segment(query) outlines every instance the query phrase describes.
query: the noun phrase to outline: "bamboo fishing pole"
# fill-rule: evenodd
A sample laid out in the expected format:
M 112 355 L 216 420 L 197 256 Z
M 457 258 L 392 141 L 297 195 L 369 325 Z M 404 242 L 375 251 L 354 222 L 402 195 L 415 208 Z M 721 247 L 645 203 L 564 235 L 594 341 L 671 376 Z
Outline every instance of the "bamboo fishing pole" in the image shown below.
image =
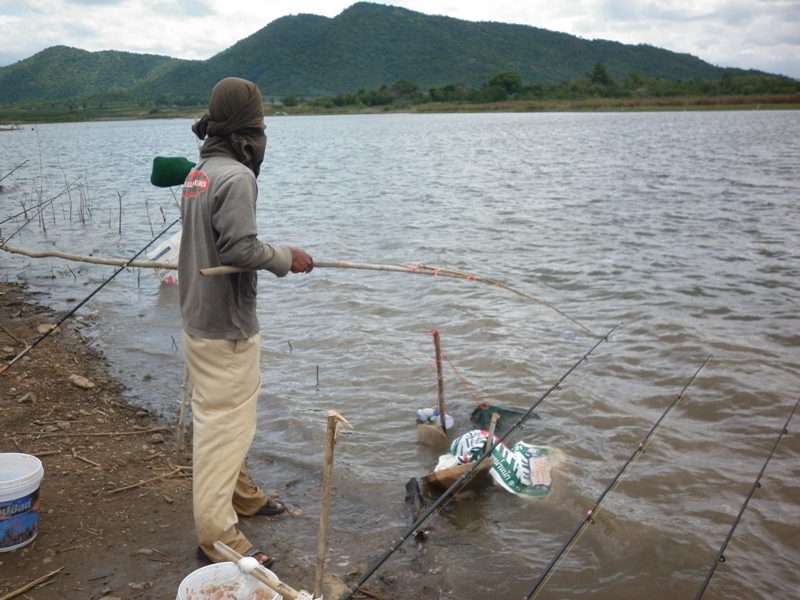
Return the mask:
M 58 258 L 75 262 L 115 266 L 130 268 L 140 268 L 169 269 L 173 270 L 177 269 L 177 263 L 170 262 L 143 260 L 136 260 L 89 256 L 52 250 L 44 251 L 34 251 L 10 246 L 6 244 L 0 244 L 0 249 L 10 253 L 18 254 L 34 258 Z
M 711 359 L 710 355 L 698 369 L 667 409 L 663 413 L 635 449 L 619 471 L 603 491 L 593 505 L 582 518 L 579 524 L 568 539 L 548 565 L 528 593 L 523 597 L 527 600 L 531 600 L 549 579 L 551 575 L 575 543 L 587 523 L 594 524 L 594 518 L 601 510 L 604 500 L 617 486 L 629 468 L 645 450 L 648 445 L 668 417 L 678 405 L 687 391 L 693 384 L 703 369 Z
M 369 270 L 395 272 L 436 276 L 475 281 L 507 290 L 519 296 L 547 307 L 571 321 L 589 333 L 593 333 L 589 328 L 552 305 L 540 299 L 512 287 L 502 282 L 451 269 L 430 266 L 421 264 L 413 265 L 391 265 L 337 261 L 314 261 L 314 268 L 362 269 Z M 222 266 L 200 269 L 200 273 L 205 276 L 216 276 L 250 270 L 238 267 Z
M 393 553 L 399 550 L 403 543 L 418 531 L 422 524 L 459 490 L 477 471 L 484 460 L 491 456 L 494 449 L 498 446 L 515 430 L 523 425 L 533 412 L 554 390 L 559 389 L 561 384 L 577 367 L 588 359 L 589 355 L 615 331 L 621 325 L 617 324 L 601 338 L 583 355 L 544 393 L 506 434 L 488 447 L 479 459 L 469 464 L 470 468 L 466 471 L 443 492 L 431 505 L 426 512 L 419 517 L 361 577 L 338 600 L 351 600 L 353 596 Z
M 512 287 L 502 282 L 451 269 L 435 267 L 421 264 L 410 266 L 338 261 L 314 261 L 314 268 L 347 269 L 356 269 L 438 276 L 457 279 L 474 281 L 503 289 L 555 311 L 589 333 L 595 335 L 589 328 L 549 303 Z M 54 257 L 79 262 L 120 266 L 176 270 L 179 266 L 175 263 L 140 260 L 134 261 L 122 259 L 98 257 L 74 254 L 57 251 L 32 251 L 0 244 L 0 249 L 34 258 Z M 200 273 L 205 276 L 219 276 L 248 271 L 252 269 L 227 266 L 200 269 Z

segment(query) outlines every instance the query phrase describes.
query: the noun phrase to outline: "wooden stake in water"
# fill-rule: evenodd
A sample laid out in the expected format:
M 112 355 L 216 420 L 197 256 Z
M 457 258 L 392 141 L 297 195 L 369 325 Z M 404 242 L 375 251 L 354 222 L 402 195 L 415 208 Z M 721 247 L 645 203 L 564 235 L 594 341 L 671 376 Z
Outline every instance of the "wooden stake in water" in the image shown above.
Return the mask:
M 434 341 L 436 366 L 437 370 L 438 402 L 438 406 L 440 422 L 440 427 L 430 423 L 422 423 L 418 425 L 418 429 L 419 441 L 425 445 L 437 447 L 449 445 L 449 440 L 447 433 L 444 392 L 443 374 L 442 369 L 442 355 L 440 345 L 440 338 L 438 330 L 434 330 L 432 333 Z
M 315 582 L 313 596 L 320 599 L 323 595 L 324 568 L 327 545 L 327 535 L 330 507 L 331 485 L 331 479 L 333 467 L 335 445 L 338 434 L 338 428 L 340 423 L 350 424 L 335 411 L 328 411 L 327 426 L 327 438 L 324 469 L 323 473 L 322 500 L 319 535 L 316 562 Z
M 438 396 L 438 402 L 439 416 L 443 433 L 446 435 L 447 431 L 444 394 L 444 389 L 442 367 L 442 357 L 440 345 L 440 338 L 438 330 L 434 330 L 433 335 L 435 350 L 437 374 Z
M 500 417 L 500 414 L 496 412 L 492 412 L 490 425 L 488 430 L 488 434 L 485 447 L 485 452 L 489 452 L 493 449 L 494 443 L 494 437 L 496 426 L 496 424 Z

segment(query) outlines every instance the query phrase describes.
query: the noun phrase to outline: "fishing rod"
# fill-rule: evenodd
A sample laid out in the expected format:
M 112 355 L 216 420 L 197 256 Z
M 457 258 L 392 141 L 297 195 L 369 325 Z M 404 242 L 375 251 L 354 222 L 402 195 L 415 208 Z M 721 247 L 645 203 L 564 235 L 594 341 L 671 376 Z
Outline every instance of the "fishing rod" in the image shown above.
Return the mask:
M 470 463 L 471 467 L 466 471 L 446 490 L 433 503 L 405 532 L 402 536 L 393 543 L 390 547 L 359 579 L 339 600 L 351 600 L 352 597 L 389 557 L 401 547 L 403 543 L 416 533 L 421 525 L 462 487 L 465 482 L 475 473 L 479 466 L 492 452 L 502 440 L 498 440 L 487 449 L 479 459 Z M 510 431 L 500 439 L 505 439 L 514 429 L 521 426 L 527 418 L 531 416 L 536 407 L 555 390 L 559 389 L 560 385 L 579 365 L 587 360 L 589 355 L 615 331 L 620 325 L 619 323 L 610 330 L 569 368 L 533 405 Z
M 700 600 L 704 594 L 709 583 L 718 565 L 726 560 L 724 556 L 724 552 L 746 508 L 756 489 L 761 487 L 760 480 L 764 473 L 768 464 L 775 452 L 784 434 L 788 433 L 788 427 L 789 423 L 800 404 L 800 397 L 795 404 L 776 440 L 742 505 L 719 551 L 716 556 L 702 585 L 695 599 Z
M 682 400 L 686 392 L 693 384 L 702 370 L 711 359 L 710 355 L 699 368 L 666 410 L 659 418 L 622 467 L 601 494 L 594 504 L 582 518 L 580 523 L 543 572 L 528 593 L 524 596 L 525 600 L 531 600 L 537 592 L 549 579 L 552 573 L 572 547 L 587 523 L 594 524 L 594 516 L 600 511 L 605 498 L 615 489 L 630 466 L 644 453 L 647 446 L 665 421 Z
M 28 159 L 27 159 L 15 167 L 8 173 L 2 177 L 0 177 L 0 182 L 2 181 L 9 176 L 15 171 L 26 164 L 30 160 Z
M 115 272 L 102 283 L 83 300 L 65 315 L 54 325 L 5 365 L 0 370 L 0 375 L 6 372 L 9 368 L 32 350 L 36 346 L 47 337 L 69 318 L 74 314 L 105 286 L 124 270 L 138 257 L 142 254 L 157 240 L 176 224 L 180 221 L 180 217 L 173 222 L 153 238 L 124 265 L 120 266 Z

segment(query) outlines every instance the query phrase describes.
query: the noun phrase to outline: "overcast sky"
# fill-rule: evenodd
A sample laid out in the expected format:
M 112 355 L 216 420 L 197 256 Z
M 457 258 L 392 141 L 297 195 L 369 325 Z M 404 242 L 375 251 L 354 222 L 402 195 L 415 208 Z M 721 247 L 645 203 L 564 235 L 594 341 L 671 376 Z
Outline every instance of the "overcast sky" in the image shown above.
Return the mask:
M 756 69 L 800 78 L 800 0 L 397 0 L 383 3 L 429 14 L 443 15 L 471 21 L 492 21 L 530 25 L 592 39 L 608 39 L 631 44 L 646 43 L 673 51 L 694 55 L 716 66 Z M 356 1 L 353 0 L 0 0 L 0 67 L 12 64 L 54 45 L 65 45 L 90 51 L 115 50 L 163 55 L 188 59 L 207 59 L 282 16 L 303 13 L 334 17 Z

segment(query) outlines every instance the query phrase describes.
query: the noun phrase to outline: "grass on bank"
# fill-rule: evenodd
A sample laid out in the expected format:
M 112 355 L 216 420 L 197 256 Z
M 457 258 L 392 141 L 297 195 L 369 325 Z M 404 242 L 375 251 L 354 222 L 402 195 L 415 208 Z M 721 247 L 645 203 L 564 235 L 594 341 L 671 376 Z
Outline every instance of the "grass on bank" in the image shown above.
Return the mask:
M 800 109 L 800 95 L 766 95 L 758 96 L 643 98 L 534 101 L 512 101 L 485 103 L 454 103 L 434 102 L 422 104 L 396 103 L 383 106 L 348 106 L 327 108 L 320 106 L 301 105 L 289 107 L 279 104 L 265 104 L 266 116 L 289 115 L 361 114 L 400 112 L 432 113 L 443 112 L 524 112 L 629 111 L 709 110 Z M 105 104 L 101 106 L 76 108 L 67 103 L 44 102 L 0 105 L 0 130 L 4 125 L 111 120 L 193 118 L 203 114 L 204 107 L 195 105 L 144 108 L 134 103 Z

